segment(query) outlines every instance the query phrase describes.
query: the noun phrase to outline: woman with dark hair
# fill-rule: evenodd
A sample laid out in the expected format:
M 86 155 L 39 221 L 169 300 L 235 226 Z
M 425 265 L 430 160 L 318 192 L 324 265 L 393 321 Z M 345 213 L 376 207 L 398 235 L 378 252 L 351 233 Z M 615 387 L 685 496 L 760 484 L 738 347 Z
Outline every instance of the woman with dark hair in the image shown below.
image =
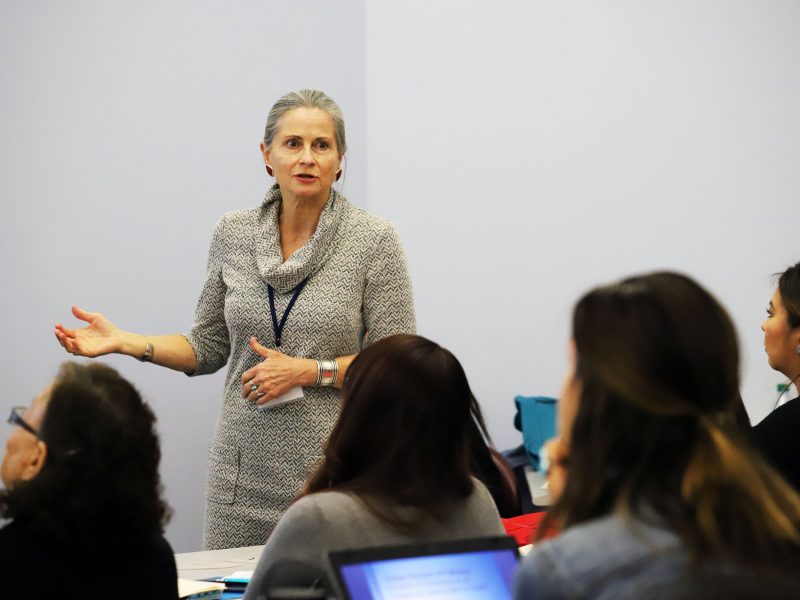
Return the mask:
M 557 497 L 545 520 L 563 530 L 559 538 L 539 543 L 519 568 L 515 598 L 592 598 L 717 597 L 718 590 L 736 590 L 736 597 L 790 597 L 799 591 L 796 569 L 800 555 L 800 497 L 752 450 L 736 416 L 740 405 L 738 344 L 732 322 L 718 302 L 692 279 L 668 272 L 635 277 L 587 293 L 574 308 L 572 365 L 559 402 L 559 439 L 550 448 L 551 492 Z
M 2 466 L 2 479 L 6 489 L 0 492 L 0 516 L 12 521 L 0 530 L 0 576 L 4 596 L 47 599 L 63 597 L 176 599 L 177 595 L 177 574 L 172 550 L 161 534 L 170 511 L 162 499 L 159 472 L 160 451 L 153 414 L 133 386 L 110 367 L 100 364 L 84 366 L 65 362 L 54 382 L 35 398 L 29 407 L 14 407 L 8 422 L 15 426 L 9 436 Z
M 770 366 L 787 378 L 786 392 L 800 380 L 800 262 L 782 272 L 778 278 L 778 284 L 767 309 L 767 319 L 763 322 L 764 344 Z M 800 431 L 800 402 L 795 398 L 776 408 L 753 429 L 753 440 L 768 460 L 796 489 L 800 491 L 800 465 L 798 435 Z
M 420 336 L 396 334 L 362 350 L 350 367 L 344 384 L 342 411 L 324 451 L 324 457 L 299 498 L 285 514 L 269 538 L 247 592 L 246 600 L 264 597 L 268 587 L 316 583 L 329 588 L 324 568 L 328 550 L 499 535 L 505 535 L 496 507 L 486 487 L 472 476 L 470 436 L 474 426 L 471 410 L 474 400 L 461 364 L 449 351 Z

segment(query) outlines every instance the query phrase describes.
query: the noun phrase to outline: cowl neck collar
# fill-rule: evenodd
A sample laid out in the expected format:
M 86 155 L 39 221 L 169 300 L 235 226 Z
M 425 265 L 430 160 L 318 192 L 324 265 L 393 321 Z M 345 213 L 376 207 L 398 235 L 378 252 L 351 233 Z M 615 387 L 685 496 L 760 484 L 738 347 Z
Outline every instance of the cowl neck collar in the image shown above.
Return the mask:
M 285 293 L 295 288 L 298 284 L 318 270 L 326 261 L 348 203 L 344 197 L 332 188 L 328 200 L 321 214 L 316 230 L 310 239 L 284 262 L 280 244 L 279 216 L 282 203 L 282 196 L 277 182 L 267 192 L 263 201 L 259 218 L 259 238 L 256 245 L 256 260 L 258 271 L 263 280 L 280 293 Z

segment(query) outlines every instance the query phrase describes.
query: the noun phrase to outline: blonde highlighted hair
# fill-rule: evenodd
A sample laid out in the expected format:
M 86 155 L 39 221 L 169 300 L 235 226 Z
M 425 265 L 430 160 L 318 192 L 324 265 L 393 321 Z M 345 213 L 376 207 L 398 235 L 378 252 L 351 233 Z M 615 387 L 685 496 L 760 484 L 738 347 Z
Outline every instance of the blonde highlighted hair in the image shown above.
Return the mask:
M 577 355 L 576 374 L 582 392 L 569 440 L 568 474 L 563 493 L 548 513 L 548 522 L 567 527 L 616 512 L 659 522 L 680 535 L 693 559 L 722 558 L 768 570 L 800 558 L 800 498 L 757 454 L 748 441 L 749 425 L 739 392 L 738 344 L 732 321 L 717 301 L 693 280 L 680 274 L 663 272 L 639 276 L 589 292 L 575 306 L 572 331 Z

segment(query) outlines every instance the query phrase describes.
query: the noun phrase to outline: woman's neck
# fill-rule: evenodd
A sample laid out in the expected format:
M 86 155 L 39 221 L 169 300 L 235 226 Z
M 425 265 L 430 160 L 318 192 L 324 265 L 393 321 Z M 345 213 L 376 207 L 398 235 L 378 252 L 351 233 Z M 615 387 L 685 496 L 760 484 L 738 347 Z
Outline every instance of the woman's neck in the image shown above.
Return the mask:
M 310 198 L 283 195 L 279 217 L 279 225 L 282 251 L 284 260 L 288 259 L 294 252 L 305 244 L 313 235 L 316 230 L 321 214 L 327 202 L 330 192 L 326 194 Z
M 788 387 L 795 386 L 796 391 L 800 392 L 800 368 L 796 368 L 793 370 L 788 370 L 788 372 L 783 372 L 783 375 L 786 376 L 789 381 Z

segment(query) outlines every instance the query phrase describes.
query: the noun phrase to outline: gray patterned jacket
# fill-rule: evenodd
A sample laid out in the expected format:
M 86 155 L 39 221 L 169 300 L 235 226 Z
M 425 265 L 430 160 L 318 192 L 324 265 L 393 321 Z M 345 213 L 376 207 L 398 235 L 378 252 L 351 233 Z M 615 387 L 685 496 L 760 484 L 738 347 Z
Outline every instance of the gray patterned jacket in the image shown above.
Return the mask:
M 241 374 L 260 360 L 247 346 L 252 335 L 267 347 L 276 346 L 269 308 L 267 283 L 275 289 L 276 313 L 283 315 L 294 288 L 307 277 L 307 282 L 288 317 L 279 350 L 287 355 L 323 359 L 355 354 L 368 343 L 396 333 L 416 331 L 410 276 L 396 230 L 387 222 L 353 206 L 333 189 L 313 237 L 284 263 L 281 253 L 278 220 L 281 198 L 277 184 L 269 190 L 261 207 L 228 213 L 218 222 L 211 244 L 205 283 L 198 303 L 194 325 L 186 336 L 197 357 L 196 375 L 215 372 L 229 362 L 221 411 L 209 454 L 204 541 L 205 549 L 245 546 L 263 543 L 321 456 L 321 449 L 338 414 L 339 392 L 332 388 L 304 388 L 305 398 L 264 412 L 241 398 Z

